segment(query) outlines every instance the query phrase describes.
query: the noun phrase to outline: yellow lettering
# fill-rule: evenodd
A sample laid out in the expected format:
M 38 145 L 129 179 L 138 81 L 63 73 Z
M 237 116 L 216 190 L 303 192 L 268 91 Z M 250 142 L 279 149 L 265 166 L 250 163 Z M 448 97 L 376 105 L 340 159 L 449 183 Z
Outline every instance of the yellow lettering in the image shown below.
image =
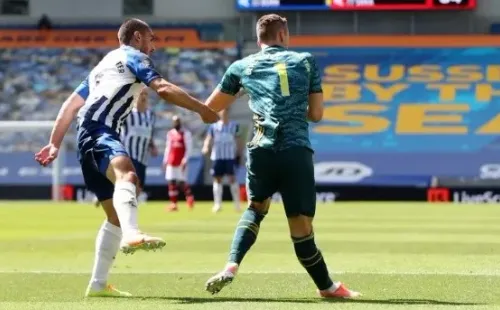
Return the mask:
M 393 84 L 386 87 L 383 86 L 379 84 L 373 83 L 366 83 L 364 86 L 369 90 L 374 93 L 377 101 L 380 102 L 389 102 L 393 100 L 395 96 L 403 91 L 408 88 L 408 84 Z
M 499 82 L 500 80 L 500 65 L 488 65 L 486 71 L 486 80 L 490 82 Z
M 357 103 L 355 104 L 330 106 L 324 109 L 324 118 L 330 121 L 341 123 L 344 124 L 315 126 L 315 131 L 319 133 L 344 134 L 361 134 L 381 132 L 387 130 L 390 124 L 389 120 L 377 115 L 366 115 L 369 114 L 380 113 L 387 110 L 387 107 L 380 105 L 364 103 Z M 363 112 L 363 116 L 359 114 Z
M 360 100 L 361 96 L 361 86 L 358 84 L 323 84 L 323 96 L 325 101 L 333 101 L 337 102 L 356 101 Z
M 430 90 L 438 90 L 439 92 L 439 99 L 442 101 L 450 101 L 455 100 L 457 90 L 468 90 L 471 86 L 467 84 L 429 84 L 425 87 Z
M 465 134 L 469 131 L 467 127 L 461 124 L 463 119 L 462 114 L 465 112 L 469 111 L 469 106 L 464 104 L 442 104 L 438 105 L 432 104 L 405 104 L 400 106 L 398 114 L 398 120 L 396 126 L 396 132 L 399 134 Z
M 500 114 L 497 114 L 494 118 L 489 121 L 476 131 L 477 134 L 496 134 L 496 135 L 500 134 Z
M 409 76 L 407 80 L 413 82 L 435 82 L 443 80 L 444 76 L 439 65 L 423 65 L 419 66 L 413 66 L 408 69 Z
M 477 84 L 476 87 L 476 100 L 479 101 L 484 101 L 488 102 L 491 101 L 494 96 L 500 96 L 500 89 L 494 89 L 492 85 L 490 84 Z
M 447 72 L 449 76 L 446 81 L 455 82 L 475 82 L 483 80 L 483 75 L 479 66 L 473 65 L 462 65 L 460 66 L 451 66 L 447 68 Z
M 405 74 L 405 67 L 402 65 L 391 65 L 389 71 L 385 76 L 381 76 L 380 71 L 380 65 L 366 65 L 364 75 L 366 80 L 370 81 L 381 82 L 391 82 L 398 81 L 402 80 Z
M 324 69 L 324 73 L 323 82 L 351 82 L 359 80 L 361 75 L 360 74 L 358 65 L 353 65 L 346 64 L 344 65 L 335 65 L 329 66 Z

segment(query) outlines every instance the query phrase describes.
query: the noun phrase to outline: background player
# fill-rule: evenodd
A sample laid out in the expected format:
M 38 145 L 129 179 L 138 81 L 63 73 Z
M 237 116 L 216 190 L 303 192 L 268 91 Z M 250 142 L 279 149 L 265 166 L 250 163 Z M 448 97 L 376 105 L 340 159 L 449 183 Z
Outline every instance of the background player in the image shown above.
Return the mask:
M 168 192 L 171 203 L 166 210 L 171 211 L 177 211 L 178 191 L 179 187 L 183 189 L 189 209 L 194 208 L 194 198 L 189 185 L 187 182 L 187 172 L 189 160 L 192 150 L 192 135 L 189 130 L 182 128 L 181 119 L 177 116 L 173 116 L 172 120 L 173 124 L 173 128 L 167 133 L 165 152 L 164 155 L 163 166 L 165 170 L 165 175 L 168 185 Z
M 261 223 L 268 211 L 271 197 L 276 191 L 281 193 L 293 243 L 297 257 L 314 281 L 321 297 L 358 297 L 359 293 L 351 291 L 339 282 L 335 283 L 330 278 L 325 261 L 315 243 L 312 223 L 315 212 L 316 195 L 314 174 L 313 153 L 309 139 L 308 119 L 315 122 L 321 121 L 323 114 L 323 100 L 321 78 L 313 56 L 308 53 L 298 53 L 287 50 L 289 35 L 286 19 L 274 14 L 262 16 L 257 23 L 258 44 L 261 48 L 260 52 L 233 63 L 226 72 L 219 86 L 211 95 L 206 104 L 217 111 L 225 109 L 234 102 L 241 85 L 250 96 L 250 107 L 254 114 L 254 133 L 252 141 L 248 144 L 247 171 L 247 183 L 250 206 L 243 214 L 235 232 L 227 265 L 224 270 L 207 281 L 206 288 L 209 292 L 215 294 L 232 281 L 246 253 L 256 240 Z
M 226 175 L 229 181 L 231 194 L 233 199 L 235 210 L 240 211 L 240 204 L 239 185 L 236 178 L 236 171 L 240 161 L 243 148 L 243 142 L 240 136 L 239 124 L 229 120 L 229 111 L 226 109 L 221 112 L 221 120 L 210 126 L 203 146 L 202 153 L 206 155 L 211 151 L 210 159 L 212 160 L 212 164 L 211 173 L 213 177 L 213 191 L 214 201 L 213 212 L 217 212 L 221 210 L 223 193 L 223 179 Z
M 57 156 L 62 141 L 74 118 L 78 112 L 78 154 L 86 187 L 97 195 L 107 216 L 97 236 L 95 261 L 86 296 L 130 296 L 129 293 L 119 291 L 107 285 L 109 271 L 119 248 L 126 253 L 132 253 L 137 250 L 145 250 L 161 248 L 166 244 L 162 239 L 142 233 L 139 229 L 137 221 L 137 188 L 138 178 L 131 160 L 118 135 L 119 129 L 132 108 L 132 104 L 139 94 L 144 84 L 155 90 L 160 97 L 170 102 L 198 113 L 205 122 L 214 122 L 218 120 L 218 115 L 200 102 L 178 87 L 168 82 L 155 70 L 148 55 L 154 51 L 154 35 L 148 24 L 138 19 L 130 19 L 123 23 L 118 32 L 120 47 L 108 53 L 63 104 L 56 119 L 49 143 L 35 155 L 35 159 L 43 166 L 50 164 Z
M 133 109 L 125 120 L 121 129 L 121 139 L 132 161 L 138 177 L 139 186 L 138 190 L 139 192 L 143 190 L 145 185 L 147 162 L 148 164 L 149 155 L 154 156 L 158 156 L 158 151 L 154 143 L 153 137 L 156 118 L 154 112 L 148 107 L 148 92 L 146 87 L 141 92 L 137 101 Z

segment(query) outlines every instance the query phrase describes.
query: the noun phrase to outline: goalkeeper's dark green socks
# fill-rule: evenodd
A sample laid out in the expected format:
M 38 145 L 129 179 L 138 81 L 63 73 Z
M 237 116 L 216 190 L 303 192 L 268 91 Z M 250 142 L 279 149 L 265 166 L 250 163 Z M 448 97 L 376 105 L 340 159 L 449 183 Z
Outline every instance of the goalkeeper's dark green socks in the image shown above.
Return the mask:
M 332 287 L 333 283 L 329 275 L 327 267 L 322 255 L 320 251 L 316 246 L 314 239 L 314 233 L 312 233 L 308 236 L 300 238 L 296 238 L 292 237 L 294 245 L 295 252 L 299 260 L 302 265 L 307 271 L 313 280 L 319 290 L 324 290 L 328 289 Z
M 241 217 L 234 234 L 228 261 L 231 263 L 235 263 L 239 265 L 248 251 L 255 242 L 260 228 L 260 223 L 265 218 L 265 214 L 260 213 L 255 209 L 251 207 L 245 210 Z

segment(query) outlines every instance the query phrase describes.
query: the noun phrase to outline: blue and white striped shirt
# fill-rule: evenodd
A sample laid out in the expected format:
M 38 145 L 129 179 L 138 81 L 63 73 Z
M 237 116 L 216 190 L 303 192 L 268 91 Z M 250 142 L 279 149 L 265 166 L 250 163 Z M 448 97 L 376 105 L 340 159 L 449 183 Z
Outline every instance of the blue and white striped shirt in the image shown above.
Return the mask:
M 143 112 L 140 112 L 134 107 L 126 119 L 121 129 L 121 139 L 130 157 L 146 166 L 149 158 L 149 149 L 153 136 L 155 121 L 155 117 L 154 112 L 149 109 Z
M 231 121 L 225 124 L 221 121 L 209 126 L 208 135 L 212 136 L 213 142 L 211 156 L 211 160 L 219 160 L 236 159 L 237 155 L 237 138 L 239 135 L 239 124 L 235 122 Z
M 81 97 L 85 99 L 85 103 L 78 113 L 78 122 L 79 126 L 84 127 L 88 124 L 97 124 L 111 128 L 118 133 L 125 119 L 133 107 L 133 103 L 137 98 L 145 85 L 148 86 L 150 82 L 162 76 L 154 69 L 151 61 L 147 55 L 132 47 L 128 46 L 123 46 L 108 53 L 90 73 L 86 79 L 75 90 Z

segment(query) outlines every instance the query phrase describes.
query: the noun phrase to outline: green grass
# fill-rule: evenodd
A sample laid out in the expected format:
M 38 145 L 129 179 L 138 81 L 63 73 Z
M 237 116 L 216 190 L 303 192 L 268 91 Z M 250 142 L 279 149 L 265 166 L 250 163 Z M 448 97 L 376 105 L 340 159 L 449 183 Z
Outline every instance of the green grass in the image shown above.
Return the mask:
M 141 206 L 140 221 L 142 229 L 165 238 L 168 244 L 162 252 L 136 254 L 132 256 L 118 255 L 110 281 L 120 289 L 130 291 L 135 297 L 131 299 L 83 299 L 93 260 L 94 237 L 103 219 L 103 212 L 89 205 L 82 204 L 37 202 L 0 202 L 0 309 L 86 309 L 357 309 L 481 309 L 500 308 L 500 205 L 439 205 L 399 203 L 351 203 L 319 204 L 315 223 L 317 240 L 334 278 L 365 294 L 359 301 L 329 302 L 316 298 L 314 285 L 296 260 L 287 230 L 286 220 L 280 206 L 275 204 L 262 225 L 257 243 L 247 257 L 235 282 L 215 297 L 203 291 L 205 280 L 224 265 L 234 228 L 239 216 L 228 203 L 221 214 L 210 214 L 210 204 L 199 204 L 193 213 L 184 209 L 174 214 L 164 212 L 162 204 L 152 203 Z

